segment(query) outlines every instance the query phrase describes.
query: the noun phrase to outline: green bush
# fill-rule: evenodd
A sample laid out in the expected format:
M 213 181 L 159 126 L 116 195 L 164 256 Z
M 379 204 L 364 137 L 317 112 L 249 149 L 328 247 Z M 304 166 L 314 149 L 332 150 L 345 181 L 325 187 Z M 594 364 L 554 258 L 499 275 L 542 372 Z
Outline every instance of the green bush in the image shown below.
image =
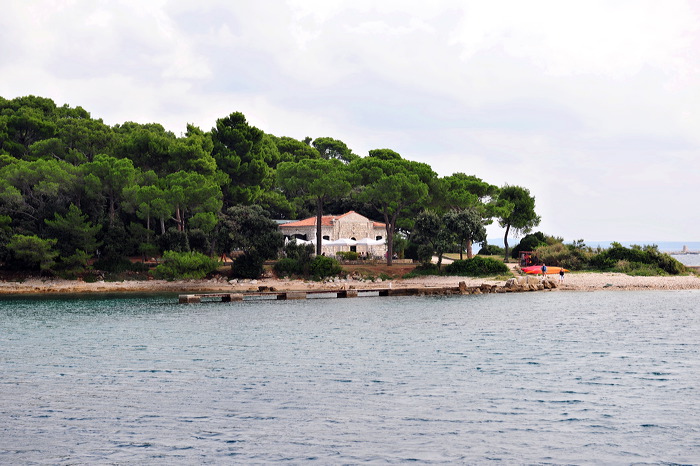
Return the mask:
M 591 260 L 591 265 L 602 270 L 607 270 L 618 271 L 622 273 L 646 274 L 657 275 L 666 273 L 673 275 L 684 273 L 687 271 L 684 265 L 667 254 L 659 252 L 655 246 L 633 246 L 629 248 L 624 247 L 618 243 L 613 243 L 612 247 L 603 251 L 595 256 Z M 652 273 L 653 269 L 658 272 Z M 648 267 L 640 267 L 644 265 Z
M 158 237 L 158 244 L 161 250 L 166 251 L 185 252 L 190 250 L 190 248 L 187 233 L 174 228 L 169 228 L 166 232 Z
M 335 254 L 342 260 L 357 260 L 359 256 L 357 252 L 353 251 L 339 251 Z
M 481 248 L 478 252 L 478 255 L 487 255 L 503 256 L 505 252 L 505 249 L 496 245 L 491 245 L 487 244 Z
M 232 275 L 236 278 L 243 278 L 256 279 L 261 276 L 264 270 L 263 266 L 264 264 L 264 259 L 258 255 L 252 252 L 240 256 L 235 259 L 232 265 Z
M 59 262 L 56 267 L 58 276 L 67 279 L 75 279 L 88 269 L 88 260 L 90 259 L 90 255 L 86 252 L 81 250 L 75 250 L 75 253 L 71 255 L 61 257 Z
M 523 237 L 521 241 L 512 249 L 511 254 L 511 258 L 519 258 L 520 251 L 533 251 L 541 246 L 545 246 L 548 244 L 547 237 L 544 233 L 538 231 L 534 233 L 529 234 Z
M 35 235 L 23 235 L 15 234 L 10 239 L 6 247 L 10 253 L 10 264 L 13 268 L 21 270 L 40 270 L 43 272 L 49 272 L 55 264 L 55 260 L 59 253 L 53 249 L 56 245 L 57 239 L 42 239 Z
M 171 280 L 176 279 L 201 279 L 205 277 L 210 273 L 215 271 L 221 263 L 216 259 L 197 252 L 185 252 L 165 251 L 163 255 L 163 263 L 157 266 L 154 271 L 155 278 L 158 278 Z
M 308 276 L 311 262 L 312 262 L 314 253 L 314 246 L 310 244 L 299 244 L 295 241 L 291 241 L 284 246 L 284 256 L 273 268 L 275 272 L 278 276 L 288 276 L 293 275 Z
M 509 273 L 509 268 L 501 261 L 477 256 L 471 259 L 454 261 L 445 267 L 445 273 L 449 275 L 468 276 L 484 276 L 505 274 Z
M 209 240 L 208 235 L 203 231 L 199 229 L 192 229 L 187 232 L 188 243 L 190 248 L 190 250 L 200 252 L 205 254 L 211 251 L 211 244 Z
M 664 270 L 656 266 L 639 262 L 632 262 L 621 260 L 616 263 L 614 269 L 616 272 L 623 273 L 634 276 L 657 276 L 665 274 Z
M 544 246 L 537 248 L 535 254 L 540 261 L 548 265 L 563 267 L 572 270 L 581 270 L 586 268 L 594 255 L 590 250 L 583 248 L 578 248 L 574 245 L 565 245 L 561 243 L 557 243 L 552 245 Z
M 434 251 L 432 246 L 425 244 L 421 244 L 417 246 L 416 254 L 418 259 L 421 264 L 426 265 L 431 263 Z
M 297 275 L 301 275 L 301 268 L 298 260 L 286 257 L 279 260 L 274 264 L 273 269 L 275 273 L 278 277 L 281 277 Z
M 338 275 L 342 272 L 342 268 L 338 262 L 338 261 L 332 258 L 320 255 L 314 258 L 310 265 L 310 273 L 315 279 L 319 279 Z

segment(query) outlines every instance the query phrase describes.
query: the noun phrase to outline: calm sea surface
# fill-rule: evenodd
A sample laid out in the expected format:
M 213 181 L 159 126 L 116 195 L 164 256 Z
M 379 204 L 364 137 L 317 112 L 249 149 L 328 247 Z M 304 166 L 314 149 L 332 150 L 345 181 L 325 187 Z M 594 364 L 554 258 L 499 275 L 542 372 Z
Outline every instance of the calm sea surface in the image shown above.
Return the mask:
M 677 260 L 685 265 L 690 266 L 700 266 L 700 254 L 686 254 L 684 255 L 671 255 Z
M 175 295 L 66 299 L 0 299 L 0 463 L 5 464 L 198 464 L 290 462 L 347 463 L 375 462 L 480 463 L 492 462 L 561 464 L 700 463 L 700 291 L 654 292 L 602 292 L 591 293 L 553 292 L 478 296 L 330 299 L 177 305 Z

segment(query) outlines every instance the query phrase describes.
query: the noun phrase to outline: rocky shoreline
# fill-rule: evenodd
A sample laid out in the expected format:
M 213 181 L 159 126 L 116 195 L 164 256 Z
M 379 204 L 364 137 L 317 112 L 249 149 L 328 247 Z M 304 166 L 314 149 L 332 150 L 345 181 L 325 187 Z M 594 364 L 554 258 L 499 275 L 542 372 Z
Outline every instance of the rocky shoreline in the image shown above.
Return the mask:
M 279 291 L 297 291 L 320 289 L 368 289 L 381 287 L 398 288 L 424 288 L 428 291 L 433 288 L 456 287 L 462 282 L 468 287 L 495 286 L 506 288 L 506 281 L 489 279 L 450 276 L 446 277 L 425 276 L 407 279 L 378 280 L 374 281 L 358 279 L 337 279 L 320 282 L 300 280 L 274 279 L 246 280 L 228 280 L 221 278 L 206 280 L 183 280 L 175 281 L 153 280 L 142 281 L 100 282 L 90 283 L 72 280 L 29 278 L 22 281 L 0 281 L 0 295 L 35 294 L 112 293 L 133 292 L 145 293 L 182 293 L 225 292 L 236 293 L 257 291 L 262 287 L 272 288 Z M 568 273 L 560 284 L 558 277 L 551 276 L 547 279 L 556 284 L 556 290 L 565 291 L 673 290 L 700 289 L 700 277 L 694 275 L 659 277 L 639 277 L 616 273 Z

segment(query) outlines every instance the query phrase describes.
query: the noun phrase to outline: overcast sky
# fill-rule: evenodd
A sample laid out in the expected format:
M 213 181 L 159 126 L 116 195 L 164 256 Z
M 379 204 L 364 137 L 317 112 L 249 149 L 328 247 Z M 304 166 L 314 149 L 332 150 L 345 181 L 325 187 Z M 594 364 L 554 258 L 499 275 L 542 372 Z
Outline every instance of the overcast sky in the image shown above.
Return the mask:
M 543 219 L 538 230 L 567 239 L 638 241 L 700 241 L 700 2 L 671 0 L 499 1 L 325 0 L 75 1 L 7 0 L 0 7 L 0 96 L 9 99 L 30 94 L 51 98 L 59 105 L 81 106 L 110 125 L 128 121 L 157 122 L 179 135 L 189 122 L 209 131 L 218 119 L 236 111 L 243 112 L 251 124 L 270 134 L 297 138 L 329 136 L 343 141 L 360 156 L 375 148 L 391 148 L 408 159 L 429 163 L 440 176 L 463 172 L 500 186 L 507 184 L 527 187 L 536 198 L 536 209 Z M 489 236 L 502 236 L 501 228 L 490 227 Z

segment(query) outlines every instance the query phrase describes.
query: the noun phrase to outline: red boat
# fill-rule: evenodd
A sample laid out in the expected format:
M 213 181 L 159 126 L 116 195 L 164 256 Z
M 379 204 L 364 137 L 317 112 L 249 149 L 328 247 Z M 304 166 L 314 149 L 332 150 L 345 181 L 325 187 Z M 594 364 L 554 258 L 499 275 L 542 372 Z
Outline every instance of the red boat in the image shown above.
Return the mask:
M 542 265 L 536 265 L 534 266 L 522 267 L 523 272 L 530 274 L 542 274 Z M 551 266 L 547 266 L 546 274 L 558 274 L 562 269 L 565 273 L 570 271 L 568 269 L 564 269 L 560 267 Z

